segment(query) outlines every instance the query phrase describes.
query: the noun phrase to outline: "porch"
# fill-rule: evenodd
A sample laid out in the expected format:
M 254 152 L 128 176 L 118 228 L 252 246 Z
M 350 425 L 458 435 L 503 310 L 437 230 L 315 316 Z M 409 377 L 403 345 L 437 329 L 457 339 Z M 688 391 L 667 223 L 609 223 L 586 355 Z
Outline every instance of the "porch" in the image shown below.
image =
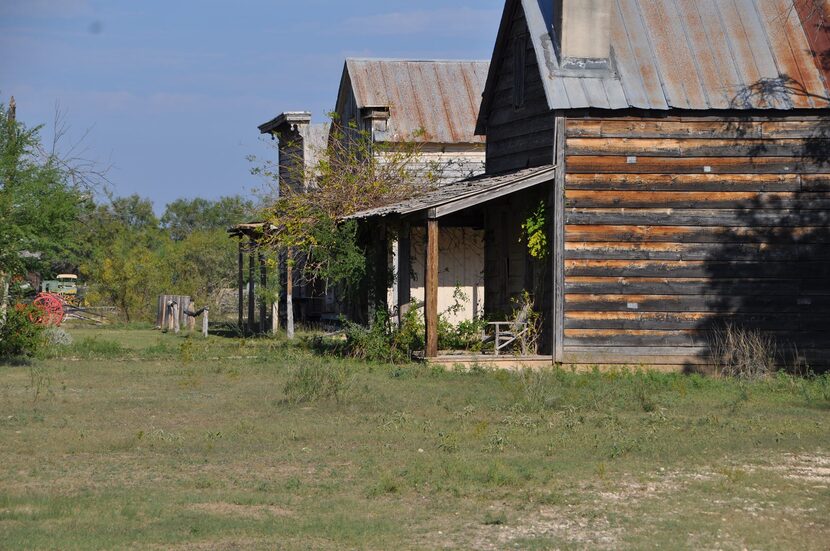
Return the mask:
M 550 165 L 499 175 L 482 176 L 442 186 L 414 199 L 349 216 L 372 228 L 367 233 L 373 236 L 373 302 L 376 308 L 387 308 L 402 320 L 414 298 L 423 299 L 425 332 L 424 358 L 431 363 L 444 366 L 487 364 L 507 367 L 551 365 L 553 309 L 552 254 L 547 254 L 542 261 L 529 258 L 526 244 L 522 242 L 522 224 L 531 210 L 540 204 L 551 210 L 555 167 Z M 536 350 L 523 351 L 521 345 L 515 349 L 472 354 L 439 351 L 439 317 L 446 312 L 439 304 L 439 287 L 446 288 L 447 282 L 457 281 L 460 286 L 469 272 L 470 258 L 449 249 L 441 236 L 460 229 L 477 230 L 481 234 L 483 254 L 481 265 L 483 291 L 474 297 L 473 316 L 483 315 L 486 319 L 513 321 L 515 299 L 525 293 L 532 293 L 533 308 L 541 320 Z M 407 275 L 423 273 L 423 296 L 413 297 L 414 279 Z M 548 215 L 546 226 L 548 247 L 553 243 L 552 234 L 553 222 Z M 424 253 L 420 259 L 412 257 L 420 239 L 423 243 Z M 465 263 L 448 264 L 445 257 L 466 258 Z M 394 251 L 392 264 L 388 262 L 388 251 Z M 389 280 L 394 282 L 391 295 L 387 287 Z M 476 304 L 483 294 L 483 309 Z

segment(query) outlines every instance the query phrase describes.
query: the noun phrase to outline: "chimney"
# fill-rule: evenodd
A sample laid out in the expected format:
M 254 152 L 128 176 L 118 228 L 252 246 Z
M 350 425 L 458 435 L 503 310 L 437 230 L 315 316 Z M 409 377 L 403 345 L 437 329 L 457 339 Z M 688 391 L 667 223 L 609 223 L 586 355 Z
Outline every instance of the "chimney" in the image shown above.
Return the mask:
M 273 139 L 278 139 L 280 195 L 284 184 L 294 193 L 302 193 L 307 191 L 307 183 L 305 177 L 309 161 L 309 131 L 311 120 L 311 112 L 285 112 L 259 127 L 261 134 L 270 134 Z
M 611 46 L 610 41 L 612 0 L 555 0 L 555 31 L 558 41 L 562 70 L 611 70 Z

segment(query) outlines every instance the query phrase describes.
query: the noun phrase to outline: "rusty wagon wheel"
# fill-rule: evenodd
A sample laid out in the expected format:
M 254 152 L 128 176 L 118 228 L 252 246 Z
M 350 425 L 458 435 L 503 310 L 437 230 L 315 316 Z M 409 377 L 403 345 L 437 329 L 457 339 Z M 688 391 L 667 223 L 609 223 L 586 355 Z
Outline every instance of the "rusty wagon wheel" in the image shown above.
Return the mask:
M 60 326 L 64 318 L 65 313 L 61 299 L 54 295 L 49 293 L 40 293 L 32 303 L 33 309 L 29 315 L 31 321 L 39 325 L 44 325 Z

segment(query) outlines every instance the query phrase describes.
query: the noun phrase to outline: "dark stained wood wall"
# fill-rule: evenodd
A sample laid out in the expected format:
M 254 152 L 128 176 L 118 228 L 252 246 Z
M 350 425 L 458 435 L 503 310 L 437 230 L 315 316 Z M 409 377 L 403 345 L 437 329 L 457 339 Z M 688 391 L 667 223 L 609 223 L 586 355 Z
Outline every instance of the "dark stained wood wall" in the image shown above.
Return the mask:
M 704 362 L 711 331 L 727 322 L 772 334 L 784 348 L 794 344 L 815 365 L 830 363 L 830 185 L 830 119 L 796 114 L 728 120 L 706 114 L 663 117 L 611 117 L 593 112 L 568 117 L 566 128 L 565 234 L 565 314 L 564 329 L 565 361 L 578 363 L 693 364 Z
M 498 82 L 489 113 L 486 132 L 487 142 L 487 172 L 491 174 L 549 164 L 553 163 L 553 141 L 554 117 L 549 110 L 540 73 L 522 8 L 517 3 L 509 33 L 510 39 L 507 47 L 503 49 L 503 57 L 499 62 Z M 513 104 L 514 62 L 513 54 L 515 41 L 522 38 L 526 47 L 525 58 L 525 104 L 517 109 Z

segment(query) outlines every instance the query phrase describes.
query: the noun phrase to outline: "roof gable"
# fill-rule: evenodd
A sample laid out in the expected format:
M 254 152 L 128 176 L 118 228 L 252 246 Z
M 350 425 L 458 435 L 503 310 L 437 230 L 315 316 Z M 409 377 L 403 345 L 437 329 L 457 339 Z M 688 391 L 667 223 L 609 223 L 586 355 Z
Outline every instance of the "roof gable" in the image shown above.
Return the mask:
M 388 108 L 390 113 L 385 141 L 414 141 L 445 144 L 483 143 L 484 139 L 475 134 L 475 125 L 489 65 L 488 61 L 425 61 L 369 59 L 347 59 L 345 66 L 337 103 L 339 111 L 351 95 L 358 110 L 370 108 Z
M 662 110 L 675 109 L 701 110 L 720 109 L 804 109 L 827 108 L 830 95 L 830 23 L 830 0 L 613 0 L 611 35 L 613 72 L 598 77 L 570 74 L 561 70 L 556 52 L 551 0 L 507 0 L 487 82 L 477 131 L 484 132 L 490 99 L 495 91 L 499 60 L 504 59 L 506 40 L 505 30 L 514 9 L 523 9 L 538 62 L 549 106 L 551 110 L 584 108 L 623 109 L 633 108 Z

